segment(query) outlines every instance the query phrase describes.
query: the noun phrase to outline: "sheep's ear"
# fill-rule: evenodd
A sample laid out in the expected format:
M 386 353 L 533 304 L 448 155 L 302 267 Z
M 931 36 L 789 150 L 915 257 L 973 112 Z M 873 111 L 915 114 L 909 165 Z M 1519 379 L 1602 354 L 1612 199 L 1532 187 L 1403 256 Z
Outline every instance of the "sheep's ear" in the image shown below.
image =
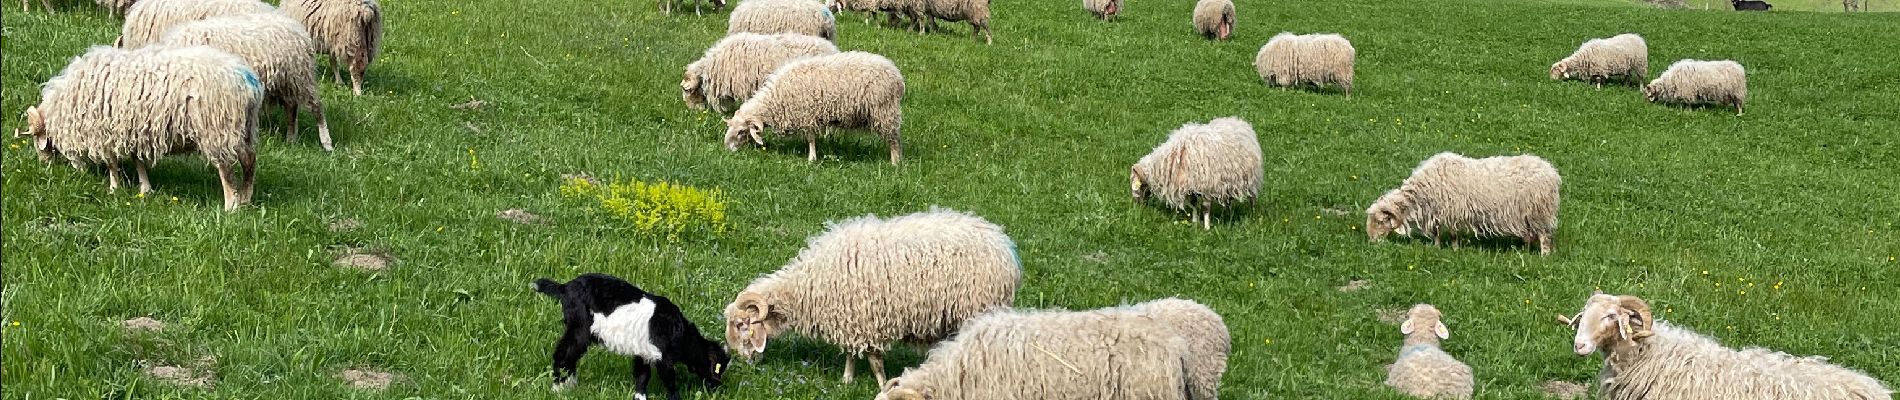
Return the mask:
M 1447 326 L 1441 322 L 1437 322 L 1434 327 L 1434 333 L 1441 339 L 1449 339 L 1449 332 Z
M 1409 318 L 1409 317 L 1400 325 L 1401 333 L 1408 335 L 1415 331 L 1414 320 Z

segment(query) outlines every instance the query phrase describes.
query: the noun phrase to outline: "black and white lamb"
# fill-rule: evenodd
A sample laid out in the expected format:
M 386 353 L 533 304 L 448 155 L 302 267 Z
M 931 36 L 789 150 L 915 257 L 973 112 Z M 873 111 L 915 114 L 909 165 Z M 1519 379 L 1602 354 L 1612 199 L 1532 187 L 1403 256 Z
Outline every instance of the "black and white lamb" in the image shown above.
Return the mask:
M 535 290 L 560 301 L 566 330 L 556 345 L 552 356 L 554 383 L 551 390 L 560 391 L 575 386 L 575 368 L 592 344 L 598 344 L 615 353 L 634 357 L 633 372 L 637 399 L 645 400 L 650 371 L 656 368 L 669 400 L 679 400 L 674 365 L 681 364 L 704 380 L 708 389 L 718 388 L 730 358 L 721 345 L 702 336 L 696 326 L 667 298 L 647 292 L 624 280 L 606 274 L 586 273 L 564 284 L 547 279 L 536 279 L 533 284 Z

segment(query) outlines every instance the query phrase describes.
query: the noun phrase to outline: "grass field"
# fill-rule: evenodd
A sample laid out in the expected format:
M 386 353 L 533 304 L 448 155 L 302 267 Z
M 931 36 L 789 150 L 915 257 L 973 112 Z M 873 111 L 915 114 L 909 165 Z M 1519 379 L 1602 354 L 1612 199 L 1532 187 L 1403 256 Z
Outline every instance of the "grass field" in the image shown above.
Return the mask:
M 971 41 L 965 24 L 926 37 L 863 24 L 857 15 L 840 16 L 840 48 L 884 53 L 907 75 L 905 166 L 889 166 L 880 143 L 861 133 L 821 142 L 822 162 L 808 165 L 796 140 L 732 154 L 719 145 L 720 119 L 685 109 L 676 90 L 680 69 L 723 34 L 725 14 L 660 16 L 651 2 L 394 0 L 386 3 L 388 42 L 360 98 L 328 82 L 323 88 L 339 150 L 326 155 L 307 132 L 297 144 L 266 134 L 255 205 L 223 214 L 215 174 L 201 160 L 175 156 L 154 170 L 156 197 L 106 194 L 102 175 L 39 163 L 23 140 L 7 137 L 4 154 L 0 377 L 5 399 L 228 398 L 626 399 L 631 396 L 628 361 L 598 351 L 581 365 L 578 391 L 548 393 L 548 354 L 560 328 L 557 304 L 527 289 L 531 278 L 613 273 L 673 299 L 709 334 L 719 336 L 719 311 L 746 282 L 785 263 L 828 219 L 916 212 L 934 204 L 970 211 L 1003 225 L 1018 243 L 1026 275 L 1016 305 L 1084 309 L 1179 295 L 1205 302 L 1224 314 L 1235 342 L 1224 398 L 1398 399 L 1379 383 L 1401 340 L 1397 328 L 1375 314 L 1429 301 L 1445 310 L 1452 335 L 1444 348 L 1476 368 L 1480 399 L 1534 399 L 1545 380 L 1589 382 L 1602 360 L 1571 355 L 1570 333 L 1550 320 L 1576 311 L 1592 289 L 1646 297 L 1666 319 L 1733 344 L 1817 355 L 1899 385 L 1900 381 L 1900 117 L 1900 14 L 1670 12 L 1607 0 L 1241 1 L 1234 41 L 1206 42 L 1188 30 L 1189 0 L 1132 3 L 1118 23 L 1094 21 L 1072 1 L 996 1 L 993 46 Z M 1427 242 L 1366 243 L 1360 211 L 1425 158 L 1443 150 L 1475 155 L 1533 153 L 1549 159 L 1566 175 L 1557 255 L 1544 257 L 1509 246 L 1434 248 Z M 1208 232 L 1185 224 L 1185 217 L 1128 200 L 1126 167 L 1182 123 L 1232 115 L 1252 121 L 1267 153 L 1264 197 Z M 1649 38 L 1653 74 L 1680 58 L 1734 58 L 1750 68 L 1749 113 L 1647 105 L 1635 89 L 1548 81 L 1546 69 L 1585 39 L 1637 31 Z M 559 193 L 560 174 L 580 173 L 721 188 L 731 198 L 729 234 L 670 242 L 648 237 Z M 54 14 L 14 12 L 4 13 L 4 129 L 13 130 L 43 82 L 91 44 L 111 42 L 117 22 L 87 4 Z M 734 369 L 720 391 L 687 390 L 688 398 L 872 398 L 873 383 L 841 384 L 839 351 L 812 341 L 778 341 L 762 363 Z M 1359 50 L 1354 97 L 1264 88 L 1249 65 L 1260 44 L 1280 31 L 1344 33 Z M 141 365 L 187 364 L 214 357 L 215 389 L 180 387 L 144 377 Z M 384 250 L 398 262 L 380 273 L 334 267 L 331 258 L 354 246 Z M 351 390 L 337 376 L 348 367 L 390 371 L 403 376 L 385 392 Z M 551 223 L 523 226 L 494 216 L 513 207 L 544 215 Z M 142 315 L 170 324 L 158 333 L 127 332 L 119 322 Z M 914 348 L 895 355 L 890 373 L 922 361 Z M 1371 285 L 1353 293 L 1335 289 L 1356 279 Z M 362 226 L 333 232 L 331 223 L 348 219 Z M 487 102 L 479 109 L 450 108 L 471 99 Z

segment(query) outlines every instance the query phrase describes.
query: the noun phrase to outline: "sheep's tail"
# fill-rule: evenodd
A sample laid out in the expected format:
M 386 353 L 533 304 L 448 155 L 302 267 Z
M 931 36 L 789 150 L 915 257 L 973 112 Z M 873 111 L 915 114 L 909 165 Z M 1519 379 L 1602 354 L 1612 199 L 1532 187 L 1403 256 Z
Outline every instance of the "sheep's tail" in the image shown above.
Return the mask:
M 534 290 L 550 297 L 559 297 L 565 294 L 565 286 L 552 280 L 544 278 L 540 278 L 533 281 Z

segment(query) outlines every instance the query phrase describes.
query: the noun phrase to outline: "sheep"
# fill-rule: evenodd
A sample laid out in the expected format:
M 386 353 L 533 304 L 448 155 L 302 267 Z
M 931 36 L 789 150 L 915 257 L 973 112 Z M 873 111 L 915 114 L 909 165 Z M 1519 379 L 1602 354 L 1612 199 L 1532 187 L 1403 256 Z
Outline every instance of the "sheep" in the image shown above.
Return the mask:
M 159 40 L 164 33 L 179 24 L 219 16 L 240 14 L 273 12 L 275 8 L 265 3 L 255 0 L 141 0 L 132 5 L 126 12 L 120 36 L 115 41 L 115 46 L 124 49 L 135 49 Z
M 1123 0 L 1083 0 L 1082 5 L 1083 9 L 1090 12 L 1099 19 L 1108 20 L 1114 19 L 1122 10 L 1123 4 Z
M 1648 64 L 1646 41 L 1640 36 L 1632 33 L 1626 33 L 1607 38 L 1591 39 L 1583 43 L 1573 54 L 1554 63 L 1550 69 L 1550 79 L 1556 80 L 1583 78 L 1593 83 L 1600 91 L 1603 83 L 1613 77 L 1620 77 L 1626 82 L 1639 85 L 1646 79 Z
M 1766 1 L 1754 0 L 1731 0 L 1732 8 L 1737 11 L 1767 11 L 1772 10 L 1772 5 Z
M 1171 329 L 1165 321 L 1144 314 L 1101 310 L 1073 312 L 1059 311 L 998 311 L 970 319 L 954 338 L 930 350 L 924 363 L 882 386 L 876 400 L 926 400 L 1027 399 L 1064 400 L 1182 400 L 1195 398 L 1190 382 L 1193 355 L 1188 340 Z
M 1225 372 L 1231 347 L 1231 336 L 1221 316 L 1205 305 L 1187 299 L 1169 298 L 1140 303 L 1129 308 L 1133 312 L 1143 313 L 1165 323 L 1188 341 L 1190 351 L 1193 355 L 1188 366 L 1188 382 L 1193 399 L 1217 400 L 1221 379 Z
M 682 365 L 703 380 L 709 389 L 717 389 L 730 362 L 729 354 L 717 343 L 702 336 L 697 326 L 684 316 L 680 308 L 665 297 L 653 294 L 617 277 L 598 273 L 586 273 L 563 284 L 544 278 L 533 281 L 533 289 L 560 302 L 565 329 L 553 352 L 553 391 L 563 391 L 574 386 L 576 367 L 591 345 L 598 344 L 615 353 L 637 358 L 633 368 L 636 399 L 645 400 L 651 369 L 656 369 L 669 400 L 681 400 L 676 384 L 675 364 Z
M 658 6 L 662 13 L 670 16 L 673 4 L 675 0 L 658 0 Z M 726 1 L 722 0 L 706 0 L 712 6 L 712 10 L 716 12 L 722 9 L 726 5 Z M 701 2 L 698 0 L 686 0 L 694 5 L 695 15 L 701 15 Z
M 1558 322 L 1570 325 L 1575 332 L 1573 350 L 1580 358 L 1602 351 L 1605 361 L 1597 383 L 1599 395 L 1606 400 L 1663 400 L 1772 399 L 1843 400 L 1890 399 L 1894 392 L 1864 373 L 1832 364 L 1820 356 L 1799 357 L 1763 348 L 1730 349 L 1710 338 L 1663 321 L 1654 321 L 1651 309 L 1644 300 L 1635 296 L 1617 296 L 1594 292 L 1576 317 L 1558 316 Z
M 1023 275 L 1013 241 L 996 225 L 971 214 L 933 207 L 930 211 L 885 219 L 870 215 L 830 224 L 826 232 L 810 238 L 806 247 L 782 269 L 754 280 L 725 309 L 727 343 L 742 359 L 756 363 L 770 338 L 788 332 L 840 346 L 847 354 L 842 380 L 853 381 L 855 357 L 866 357 L 880 386 L 886 381 L 882 357 L 894 342 L 932 343 L 949 336 L 968 318 L 1011 304 Z
M 1554 235 L 1558 226 L 1561 178 L 1557 170 L 1548 161 L 1533 155 L 1503 156 L 1474 159 L 1455 153 L 1446 152 L 1437 154 L 1421 163 L 1400 186 L 1387 192 L 1368 207 L 1366 227 L 1371 242 L 1380 242 L 1387 234 L 1409 235 L 1411 227 L 1416 226 L 1432 237 L 1434 245 L 1441 244 L 1441 235 L 1452 235 L 1453 245 L 1458 244 L 1456 235 L 1467 232 L 1477 236 L 1514 236 L 1522 239 L 1527 246 L 1538 246 L 1544 256 L 1554 252 Z
M 972 38 L 981 33 L 986 44 L 993 44 L 989 23 L 990 17 L 990 0 L 895 0 L 916 2 L 910 7 L 913 20 L 916 24 L 920 33 L 927 33 L 934 24 L 934 18 L 952 22 L 968 21 L 972 28 Z
M 1348 40 L 1336 34 L 1320 34 L 1298 35 L 1283 31 L 1271 38 L 1256 55 L 1254 63 L 1257 72 L 1266 84 L 1283 88 L 1308 84 L 1323 88 L 1329 84 L 1340 84 L 1346 97 L 1350 98 L 1353 85 L 1353 68 L 1356 52 Z
M 771 73 L 785 63 L 800 58 L 839 53 L 837 47 L 830 42 L 817 37 L 799 34 L 770 34 L 738 33 L 726 37 L 705 52 L 703 57 L 686 66 L 681 83 L 682 97 L 689 107 L 696 109 L 710 108 L 722 114 L 728 111 L 728 102 L 744 103 L 760 87 Z
M 1255 132 L 1250 124 L 1236 117 L 1224 117 L 1202 124 L 1188 123 L 1172 132 L 1167 140 L 1139 160 L 1130 168 L 1131 194 L 1136 202 L 1146 201 L 1150 195 L 1173 209 L 1188 211 L 1192 219 L 1201 223 L 1204 229 L 1211 229 L 1211 212 L 1216 203 L 1223 206 L 1247 202 L 1258 196 L 1263 180 L 1263 158 Z
M 297 117 L 299 108 L 307 108 L 314 113 L 321 146 L 327 151 L 334 150 L 318 87 L 310 36 L 301 24 L 282 13 L 253 13 L 217 17 L 182 24 L 163 35 L 159 43 L 171 45 L 207 45 L 240 56 L 256 72 L 264 88 L 268 102 L 282 105 L 286 113 L 285 139 L 292 141 L 297 139 Z
M 362 96 L 362 82 L 368 66 L 379 55 L 383 37 L 383 22 L 378 0 L 282 0 L 283 12 L 302 23 L 311 35 L 318 53 L 331 55 L 331 69 L 335 81 L 339 84 L 343 83 L 342 69 L 348 67 L 353 95 Z
M 1411 308 L 1400 328 L 1401 333 L 1405 335 L 1404 344 L 1394 362 L 1390 367 L 1384 384 L 1410 396 L 1428 399 L 1468 399 L 1473 396 L 1474 380 L 1471 368 L 1442 350 L 1439 345 L 1440 340 L 1449 338 L 1448 328 L 1443 324 L 1441 311 L 1429 304 L 1417 304 Z
M 729 150 L 736 151 L 750 139 L 754 144 L 765 145 L 762 133 L 766 127 L 774 128 L 779 136 L 803 135 L 808 145 L 808 161 L 817 162 L 816 138 L 821 135 L 828 135 L 832 128 L 868 128 L 889 143 L 891 165 L 898 165 L 903 157 L 900 131 L 902 123 L 901 101 L 905 91 L 904 77 L 889 59 L 876 54 L 855 51 L 795 60 L 783 65 L 767 77 L 766 81 L 726 122 L 728 128 L 723 141 Z
M 1742 115 L 1747 94 L 1746 72 L 1741 64 L 1730 60 L 1708 61 L 1685 59 L 1676 62 L 1642 88 L 1645 100 L 1651 102 L 1669 102 L 1685 104 L 1708 104 L 1731 105 L 1735 108 L 1737 117 Z
M 108 12 L 115 17 L 126 12 L 127 9 L 133 4 L 135 0 L 94 0 L 94 2 L 100 6 L 107 8 Z M 48 12 L 52 12 L 53 8 L 51 0 L 40 0 L 42 6 Z M 23 12 L 30 12 L 31 0 L 21 0 Z
M 1235 6 L 1232 0 L 1201 0 L 1196 3 L 1192 16 L 1192 24 L 1196 31 L 1207 39 L 1226 40 L 1230 38 L 1232 29 L 1235 25 L 1236 15 Z
M 851 11 L 864 13 L 864 22 L 870 25 L 877 13 L 884 13 L 886 18 L 885 25 L 896 26 L 900 24 L 899 16 L 908 14 L 915 0 L 831 0 L 830 8 L 835 11 Z
M 199 152 L 217 169 L 224 191 L 224 210 L 233 210 L 250 200 L 256 165 L 254 141 L 263 90 L 255 74 L 239 57 L 205 46 L 151 46 L 133 51 L 98 45 L 77 58 L 60 73 L 42 86 L 40 103 L 24 112 L 29 129 L 15 134 L 31 137 L 42 161 L 50 162 L 57 156 L 82 169 L 94 164 L 107 167 L 108 189 L 116 192 L 121 174 L 120 163 L 130 161 L 136 166 L 141 195 L 151 192 L 147 169 L 169 153 Z
M 729 17 L 727 35 L 745 32 L 762 34 L 795 33 L 819 37 L 832 41 L 836 41 L 836 20 L 829 8 L 822 3 L 811 0 L 746 0 L 736 6 Z

